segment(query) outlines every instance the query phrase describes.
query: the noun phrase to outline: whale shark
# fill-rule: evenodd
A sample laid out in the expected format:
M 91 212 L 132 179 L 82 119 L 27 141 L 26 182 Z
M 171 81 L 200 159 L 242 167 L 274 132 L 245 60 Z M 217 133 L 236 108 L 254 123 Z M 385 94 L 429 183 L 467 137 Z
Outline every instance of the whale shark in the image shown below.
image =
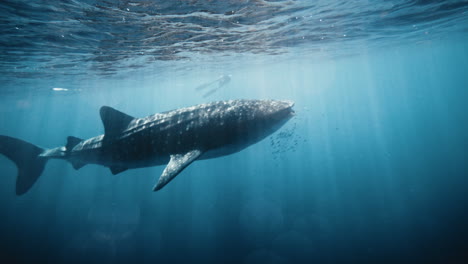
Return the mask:
M 153 190 L 158 191 L 166 185 L 194 161 L 215 158 L 239 152 L 247 147 L 260 141 L 277 130 L 294 116 L 293 102 L 278 100 L 230 100 L 203 104 L 155 114 L 141 118 L 134 117 L 107 106 L 101 106 L 100 115 L 104 128 L 104 134 L 84 140 L 80 138 L 68 136 L 66 145 L 49 149 L 45 149 L 16 138 L 0 135 L 0 152 L 15 163 L 17 167 L 16 194 L 21 195 L 27 192 L 34 184 L 41 175 L 48 160 L 53 159 L 68 160 L 76 171 L 89 163 L 108 167 L 112 174 L 116 175 L 130 169 L 163 165 L 167 164 Z

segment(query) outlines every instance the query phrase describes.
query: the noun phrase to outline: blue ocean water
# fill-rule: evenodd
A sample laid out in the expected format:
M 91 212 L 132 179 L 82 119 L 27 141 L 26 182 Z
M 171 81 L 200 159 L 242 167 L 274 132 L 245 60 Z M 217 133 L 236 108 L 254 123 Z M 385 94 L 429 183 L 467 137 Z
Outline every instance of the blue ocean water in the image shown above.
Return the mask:
M 106 104 L 134 116 L 141 116 L 211 101 L 234 99 L 286 99 L 295 101 L 296 116 L 272 136 L 238 153 L 220 158 L 194 162 L 161 191 L 151 192 L 164 166 L 131 170 L 113 176 L 107 168 L 89 164 L 76 172 L 68 162 L 54 160 L 49 162 L 43 174 L 29 192 L 21 196 L 15 195 L 16 168 L 13 162 L 0 155 L 0 263 L 457 263 L 468 263 L 468 197 L 468 116 L 466 107 L 468 96 L 468 1 L 462 1 L 211 1 L 8 1 L 0 2 L 0 81 L 0 134 L 11 136 L 48 148 L 65 145 L 67 135 L 88 138 L 104 133 L 98 109 Z

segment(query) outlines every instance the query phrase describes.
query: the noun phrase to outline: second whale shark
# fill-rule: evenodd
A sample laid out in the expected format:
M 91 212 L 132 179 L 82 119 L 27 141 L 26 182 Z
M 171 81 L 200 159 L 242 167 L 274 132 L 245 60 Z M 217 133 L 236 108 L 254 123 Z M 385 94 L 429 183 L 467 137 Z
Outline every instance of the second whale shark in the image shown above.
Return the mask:
M 159 113 L 142 118 L 136 118 L 107 106 L 101 107 L 100 114 L 104 127 L 105 134 L 85 140 L 76 137 L 68 136 L 66 146 L 49 149 L 44 149 L 22 140 L 7 136 L 0 135 L 0 153 L 12 160 L 16 164 L 18 171 L 16 186 L 16 194 L 21 195 L 27 192 L 41 175 L 46 163 L 50 159 L 61 159 L 69 161 L 76 170 L 87 164 L 96 164 L 109 167 L 113 175 L 131 169 L 168 164 L 154 187 L 155 191 L 160 190 L 190 164 L 196 160 L 214 158 L 235 153 L 263 139 L 278 129 L 294 115 L 293 102 L 289 101 L 269 100 L 231 100 L 210 103 Z

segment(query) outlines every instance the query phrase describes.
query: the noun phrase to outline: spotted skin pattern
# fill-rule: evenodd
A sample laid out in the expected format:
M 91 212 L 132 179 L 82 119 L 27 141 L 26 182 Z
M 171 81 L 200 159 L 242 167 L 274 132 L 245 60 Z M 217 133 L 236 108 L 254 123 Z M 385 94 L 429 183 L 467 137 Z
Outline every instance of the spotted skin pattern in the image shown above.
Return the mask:
M 237 152 L 263 139 L 278 129 L 295 114 L 292 108 L 294 103 L 289 101 L 269 100 L 231 100 L 214 102 L 160 113 L 141 118 L 135 118 L 106 106 L 101 107 L 101 116 L 106 133 L 71 145 L 70 138 L 75 142 L 77 138 L 69 137 L 69 144 L 65 147 L 61 147 L 44 151 L 40 156 L 44 158 L 58 158 L 70 161 L 77 170 L 87 164 L 96 164 L 105 166 L 110 168 L 113 174 L 117 174 L 129 169 L 147 167 L 168 164 L 153 190 L 158 190 L 162 188 L 186 167 L 195 160 L 215 158 Z

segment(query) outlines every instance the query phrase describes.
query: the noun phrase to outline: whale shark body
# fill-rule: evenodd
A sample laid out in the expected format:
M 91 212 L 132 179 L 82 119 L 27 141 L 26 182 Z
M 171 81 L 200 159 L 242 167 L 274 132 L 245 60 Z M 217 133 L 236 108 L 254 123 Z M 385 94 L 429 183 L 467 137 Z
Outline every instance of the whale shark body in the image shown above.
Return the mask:
M 136 118 L 106 106 L 101 107 L 100 114 L 104 127 L 105 134 L 85 140 L 76 137 L 68 136 L 66 146 L 49 149 L 44 149 L 27 142 L 12 137 L 0 135 L 0 152 L 15 163 L 18 169 L 16 185 L 16 194 L 21 195 L 27 192 L 41 175 L 46 163 L 50 159 L 61 159 L 69 161 L 76 170 L 87 164 L 96 164 L 108 167 L 114 175 L 130 169 L 168 164 L 154 187 L 154 191 L 160 190 L 185 168 L 196 160 L 215 158 L 237 152 L 263 139 L 278 129 L 293 116 L 293 102 L 273 100 L 231 100 L 203 104 L 156 114 L 141 118 Z

